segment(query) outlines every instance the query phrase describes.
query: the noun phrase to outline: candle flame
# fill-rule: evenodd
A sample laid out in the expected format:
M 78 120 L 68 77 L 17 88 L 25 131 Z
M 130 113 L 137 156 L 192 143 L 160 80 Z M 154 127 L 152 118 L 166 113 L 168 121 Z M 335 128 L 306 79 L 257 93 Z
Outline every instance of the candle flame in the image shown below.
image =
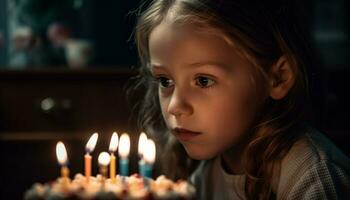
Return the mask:
M 115 152 L 118 146 L 118 135 L 115 131 L 112 135 L 112 136 L 109 147 L 109 151 L 111 152 Z
M 142 132 L 139 137 L 138 146 L 138 153 L 141 158 L 143 156 L 143 152 L 147 143 L 147 139 L 148 139 L 145 133 L 143 132 Z
M 148 164 L 153 164 L 155 162 L 156 154 L 156 149 L 154 141 L 150 139 L 148 139 L 147 142 L 146 147 L 144 151 L 144 156 L 145 162 L 150 163 Z
M 108 165 L 110 162 L 110 155 L 106 152 L 101 152 L 98 157 L 98 162 L 99 164 L 104 166 L 108 166 Z
M 124 158 L 128 156 L 130 151 L 130 138 L 128 134 L 125 133 L 121 135 L 119 142 L 119 155 Z
M 67 154 L 66 149 L 64 145 L 61 141 L 59 141 L 56 146 L 56 154 L 58 161 L 60 165 L 64 165 L 67 163 L 68 157 L 67 159 Z
M 94 149 L 96 145 L 98 137 L 98 133 L 94 133 L 90 138 L 87 143 L 86 146 L 86 151 L 89 153 L 91 153 Z

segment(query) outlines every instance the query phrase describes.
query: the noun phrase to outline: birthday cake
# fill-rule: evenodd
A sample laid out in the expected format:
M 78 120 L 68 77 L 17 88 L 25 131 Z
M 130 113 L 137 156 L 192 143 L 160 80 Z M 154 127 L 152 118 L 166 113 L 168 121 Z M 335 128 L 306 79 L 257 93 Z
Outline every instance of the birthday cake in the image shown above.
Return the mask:
M 142 199 L 153 200 L 178 200 L 176 199 L 190 200 L 195 199 L 195 188 L 186 181 L 182 180 L 175 182 L 169 179 L 164 176 L 160 176 L 156 179 L 144 178 L 136 174 L 130 176 L 124 177 L 117 175 L 115 180 L 107 179 L 104 178 L 100 175 L 90 177 L 89 181 L 87 181 L 84 175 L 76 174 L 73 180 L 63 178 L 61 177 L 52 182 L 43 184 L 37 183 L 32 186 L 24 195 L 24 200 L 95 200 L 117 200 L 121 199 L 132 200 L 137 200 Z
M 55 180 L 44 184 L 36 183 L 24 194 L 24 200 L 124 200 L 192 200 L 195 196 L 195 188 L 187 182 L 183 180 L 175 182 L 163 176 L 159 176 L 156 180 L 147 177 L 152 177 L 152 166 L 155 160 L 155 143 L 150 139 L 148 139 L 144 133 L 140 133 L 139 148 L 139 153 L 140 157 L 139 166 L 139 171 L 141 175 L 135 174 L 128 177 L 128 158 L 130 147 L 130 140 L 128 134 L 122 134 L 118 146 L 118 135 L 113 133 L 109 149 L 110 153 L 102 152 L 99 155 L 98 160 L 100 172 L 96 177 L 91 176 L 91 162 L 92 158 L 90 154 L 93 151 L 97 141 L 98 134 L 94 133 L 90 138 L 86 146 L 86 153 L 84 157 L 85 175 L 77 174 L 72 180 L 69 178 L 68 159 L 67 152 L 63 142 L 59 141 L 56 146 L 57 160 L 61 167 L 61 176 Z M 119 145 L 119 163 L 120 175 L 116 175 L 116 157 L 113 155 Z M 108 179 L 107 176 L 108 166 L 110 174 Z

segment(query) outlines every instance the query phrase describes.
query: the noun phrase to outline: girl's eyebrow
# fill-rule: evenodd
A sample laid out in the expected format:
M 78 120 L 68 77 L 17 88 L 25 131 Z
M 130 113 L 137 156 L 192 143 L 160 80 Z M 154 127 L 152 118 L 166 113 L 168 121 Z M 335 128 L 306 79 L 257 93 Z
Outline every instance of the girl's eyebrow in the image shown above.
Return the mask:
M 165 71 L 166 70 L 165 66 L 158 64 L 152 64 L 151 62 L 150 67 L 151 68 L 149 68 L 152 73 L 154 73 L 156 71 Z
M 164 66 L 159 64 L 151 63 L 150 64 L 150 69 L 155 69 L 153 68 L 158 69 L 164 68 Z
M 224 63 L 213 61 L 205 61 L 201 62 L 197 62 L 189 64 L 191 66 L 197 67 L 206 66 L 216 66 L 226 71 L 230 70 L 230 66 Z
M 201 62 L 196 62 L 188 64 L 188 66 L 197 67 L 210 66 L 217 67 L 222 70 L 227 71 L 228 71 L 232 68 L 228 65 L 220 62 L 212 61 L 205 61 Z M 166 67 L 162 65 L 156 63 L 152 63 L 151 62 L 150 67 L 151 72 L 158 71 L 166 71 Z
M 226 64 L 214 61 L 206 61 L 202 62 L 197 62 L 191 63 L 188 65 L 193 66 L 197 67 L 195 66 L 211 65 L 223 67 L 226 67 L 224 68 L 229 67 Z M 165 66 L 159 64 L 153 63 L 151 63 L 150 66 L 150 68 L 164 68 Z

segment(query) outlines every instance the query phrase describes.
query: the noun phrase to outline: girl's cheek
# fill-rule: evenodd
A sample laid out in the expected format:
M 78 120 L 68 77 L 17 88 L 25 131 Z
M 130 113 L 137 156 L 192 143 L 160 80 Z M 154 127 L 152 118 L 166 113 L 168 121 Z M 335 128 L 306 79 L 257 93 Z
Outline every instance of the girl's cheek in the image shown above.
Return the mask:
M 164 98 L 166 98 L 170 96 L 171 96 L 172 92 L 172 89 L 170 88 L 159 88 L 158 91 L 158 93 L 160 100 L 164 100 Z
M 159 101 L 162 113 L 164 118 L 166 119 L 168 114 L 167 112 L 167 108 L 169 103 L 167 102 L 169 102 L 169 98 L 163 96 L 162 97 L 160 93 L 159 96 Z

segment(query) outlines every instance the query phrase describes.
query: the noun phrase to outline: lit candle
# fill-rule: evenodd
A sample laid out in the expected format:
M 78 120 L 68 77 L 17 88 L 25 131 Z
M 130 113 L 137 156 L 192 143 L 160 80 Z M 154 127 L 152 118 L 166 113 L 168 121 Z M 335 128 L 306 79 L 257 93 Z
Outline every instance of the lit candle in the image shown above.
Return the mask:
M 107 167 L 110 162 L 110 155 L 106 152 L 102 152 L 99 154 L 98 161 L 100 168 L 100 173 L 102 177 L 102 187 L 104 187 L 105 181 L 106 176 L 107 178 Z
M 147 143 L 147 137 L 145 133 L 143 132 L 142 132 L 139 137 L 138 146 L 138 154 L 140 158 L 138 165 L 139 163 L 139 172 L 141 176 L 145 176 L 144 169 L 145 162 L 143 158 L 143 154 L 145 149 L 145 147 Z
M 120 175 L 123 176 L 128 176 L 129 172 L 128 165 L 129 161 L 128 158 L 130 150 L 130 140 L 129 136 L 125 133 L 123 134 L 122 134 L 120 138 L 118 151 L 120 156 L 119 163 Z
M 145 162 L 143 170 L 144 176 L 147 177 L 152 178 L 152 175 L 153 165 L 155 161 L 156 155 L 156 149 L 154 141 L 150 139 L 148 139 L 147 142 L 144 152 L 143 157 Z
M 98 137 L 98 133 L 94 133 L 90 138 L 87 143 L 86 146 L 86 153 L 84 157 L 85 169 L 85 174 L 86 180 L 88 183 L 91 175 L 92 168 L 91 165 L 92 156 L 89 154 L 92 153 L 96 145 Z
M 112 183 L 115 183 L 116 179 L 116 158 L 114 154 L 118 146 L 118 136 L 116 132 L 114 132 L 111 139 L 109 147 L 110 155 L 110 176 Z
M 56 155 L 59 163 L 61 167 L 61 176 L 64 180 L 64 184 L 68 184 L 69 180 L 69 170 L 67 166 L 68 162 L 68 159 L 66 149 L 64 145 L 61 141 L 59 141 L 56 146 Z
M 139 137 L 138 146 L 138 154 L 142 160 L 143 154 L 143 152 L 145 148 L 146 142 L 147 144 L 147 139 L 148 139 L 145 133 L 143 132 L 142 132 Z

